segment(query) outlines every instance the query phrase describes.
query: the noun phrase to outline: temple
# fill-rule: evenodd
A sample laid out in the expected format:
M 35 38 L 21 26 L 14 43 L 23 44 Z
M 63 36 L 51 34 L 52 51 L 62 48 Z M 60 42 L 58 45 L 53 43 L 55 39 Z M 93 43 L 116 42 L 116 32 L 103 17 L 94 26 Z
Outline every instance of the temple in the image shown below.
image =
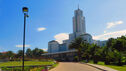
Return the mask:
M 73 31 L 70 35 L 69 33 L 69 39 L 67 40 L 63 40 L 63 42 L 64 43 L 60 44 L 55 40 L 49 41 L 48 44 L 48 53 L 42 55 L 48 58 L 54 58 L 54 59 L 63 61 L 65 60 L 69 61 L 67 60 L 72 61 L 73 61 L 74 57 L 75 55 L 76 57 L 77 50 L 69 49 L 69 44 L 76 38 L 80 37 L 86 42 L 90 44 L 94 43 L 99 45 L 103 46 L 103 44 L 100 40 L 100 42 L 96 42 L 98 41 L 92 39 L 92 36 L 88 33 L 86 31 L 86 27 L 85 18 L 83 14 L 83 12 L 78 6 L 78 9 L 74 11 L 73 22 Z M 106 43 L 107 42 L 104 42 L 104 46 Z

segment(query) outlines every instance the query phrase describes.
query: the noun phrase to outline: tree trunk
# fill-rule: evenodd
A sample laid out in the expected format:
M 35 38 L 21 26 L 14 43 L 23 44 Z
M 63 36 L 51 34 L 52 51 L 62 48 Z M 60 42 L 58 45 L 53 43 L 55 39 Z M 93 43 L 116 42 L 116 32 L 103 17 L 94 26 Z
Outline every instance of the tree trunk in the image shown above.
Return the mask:
M 109 60 L 105 60 L 105 64 L 108 65 L 110 65 L 110 61 Z
M 122 66 L 122 64 L 121 59 L 117 60 L 119 61 L 117 65 Z

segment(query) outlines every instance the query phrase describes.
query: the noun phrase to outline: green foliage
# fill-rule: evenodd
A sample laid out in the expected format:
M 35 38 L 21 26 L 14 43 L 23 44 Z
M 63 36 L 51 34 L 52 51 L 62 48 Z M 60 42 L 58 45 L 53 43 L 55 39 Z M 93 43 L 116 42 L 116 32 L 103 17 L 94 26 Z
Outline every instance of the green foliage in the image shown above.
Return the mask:
M 13 59 L 15 55 L 12 51 L 8 51 L 6 52 L 0 53 L 0 60 L 4 61 L 9 60 L 13 60 Z
M 32 52 L 32 51 L 29 47 L 26 51 L 26 56 L 31 58 L 33 53 Z
M 18 52 L 16 56 L 18 59 L 20 57 L 21 59 L 23 52 L 22 50 L 18 50 Z
M 9 51 L 1 53 L 0 54 L 0 60 L 5 61 L 20 61 L 22 58 L 23 51 L 22 50 L 18 50 L 18 52 L 16 53 L 11 52 L 13 51 Z M 25 60 L 31 60 L 31 58 L 34 59 L 32 58 L 37 59 L 41 59 L 41 55 L 45 52 L 41 49 L 36 48 L 32 50 L 29 48 L 26 50 Z
M 25 65 L 27 66 L 28 65 L 51 65 L 55 63 L 52 61 L 25 61 Z M 22 66 L 22 62 L 20 61 L 8 61 L 10 62 L 6 62 L 0 63 L 0 67 L 15 66 Z
M 3 68 L 2 69 L 2 70 L 11 71 L 22 71 L 22 67 L 9 68 L 5 67 Z M 24 70 L 27 71 L 31 71 L 29 70 L 33 67 L 24 67 Z
M 38 67 L 34 68 L 29 70 L 30 71 L 41 71 L 45 69 L 44 67 Z
M 81 46 L 80 44 L 83 43 L 83 39 L 79 37 L 80 38 L 77 38 L 71 42 L 71 44 L 69 46 L 70 49 L 77 49 L 77 50 L 82 47 Z
M 40 57 L 42 53 L 43 55 L 44 51 L 41 49 L 35 48 L 33 51 L 32 49 L 33 57 Z
M 99 61 L 99 62 L 96 64 L 101 65 L 112 68 L 113 69 L 115 69 L 119 71 L 126 71 L 126 65 L 121 66 L 113 65 L 105 65 L 104 62 Z M 92 64 L 93 64 L 92 60 L 91 62 L 88 62 Z
M 81 55 L 82 51 L 81 53 L 82 49 L 82 45 L 80 45 L 84 42 L 82 38 L 78 37 L 80 38 L 76 38 L 75 41 L 74 39 L 72 43 L 71 41 L 71 44 L 69 46 L 70 49 L 74 49 L 78 50 L 78 55 L 77 53 L 78 57 L 78 61 L 82 60 L 81 59 Z
M 107 44 L 106 46 L 102 47 L 98 46 L 95 44 L 91 44 L 87 43 L 81 38 L 77 38 L 73 41 L 71 43 L 69 46 L 70 49 L 74 49 L 78 50 L 78 56 L 77 56 L 74 58 L 80 60 L 78 61 L 82 60 L 86 60 L 87 63 L 89 60 L 93 60 L 94 63 L 98 63 L 98 61 L 104 61 L 106 65 L 114 64 L 117 65 L 121 65 L 119 66 L 126 64 L 126 37 L 124 36 L 121 37 L 119 37 L 115 39 L 113 38 L 108 39 Z
M 41 70 L 45 68 L 43 67 L 34 67 L 36 68 L 30 67 L 30 65 L 34 66 L 35 65 L 51 65 L 58 64 L 53 61 L 25 61 L 25 69 L 24 67 L 25 71 L 41 71 Z M 16 66 L 22 66 L 22 62 L 18 61 L 10 61 L 12 62 L 8 62 L 0 63 L 0 67 L 2 67 L 2 70 L 13 71 L 21 71 L 22 68 L 21 67 L 14 67 Z M 7 68 L 7 66 L 12 66 L 15 68 Z

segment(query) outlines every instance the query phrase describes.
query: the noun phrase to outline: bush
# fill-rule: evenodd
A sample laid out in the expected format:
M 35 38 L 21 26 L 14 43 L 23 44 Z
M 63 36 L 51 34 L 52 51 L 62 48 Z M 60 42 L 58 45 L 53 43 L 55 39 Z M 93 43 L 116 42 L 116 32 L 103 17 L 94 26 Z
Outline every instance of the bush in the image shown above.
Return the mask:
M 9 71 L 22 71 L 22 67 L 9 68 L 5 67 L 3 68 L 2 69 L 2 70 Z M 33 67 L 24 67 L 24 70 L 27 71 L 31 71 L 29 70 Z

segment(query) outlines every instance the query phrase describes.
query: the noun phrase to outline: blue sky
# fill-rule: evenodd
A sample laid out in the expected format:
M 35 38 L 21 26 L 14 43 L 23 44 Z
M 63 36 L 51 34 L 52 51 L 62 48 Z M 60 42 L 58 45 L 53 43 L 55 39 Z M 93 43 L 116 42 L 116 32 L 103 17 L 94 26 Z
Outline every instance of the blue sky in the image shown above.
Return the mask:
M 22 43 L 23 27 L 23 18 L 22 7 L 27 6 L 29 9 L 29 18 L 27 18 L 27 22 L 26 39 L 27 49 L 28 47 L 32 49 L 33 49 L 36 47 L 40 48 L 41 49 L 47 49 L 48 47 L 48 41 L 57 39 L 56 40 L 60 42 L 62 41 L 60 40 L 66 39 L 68 38 L 68 34 L 71 33 L 72 33 L 72 18 L 74 14 L 74 10 L 76 10 L 79 3 L 80 7 L 80 9 L 83 10 L 85 18 L 86 18 L 86 27 L 87 33 L 90 33 L 93 37 L 94 39 L 99 40 L 105 40 L 111 37 L 117 37 L 123 35 L 125 35 L 126 31 L 126 23 L 125 25 L 126 19 L 126 0 L 12 0 L 0 0 L 0 46 L 0 51 L 6 51 L 10 50 L 16 52 L 18 51 L 16 50 L 22 49 L 21 47 Z

